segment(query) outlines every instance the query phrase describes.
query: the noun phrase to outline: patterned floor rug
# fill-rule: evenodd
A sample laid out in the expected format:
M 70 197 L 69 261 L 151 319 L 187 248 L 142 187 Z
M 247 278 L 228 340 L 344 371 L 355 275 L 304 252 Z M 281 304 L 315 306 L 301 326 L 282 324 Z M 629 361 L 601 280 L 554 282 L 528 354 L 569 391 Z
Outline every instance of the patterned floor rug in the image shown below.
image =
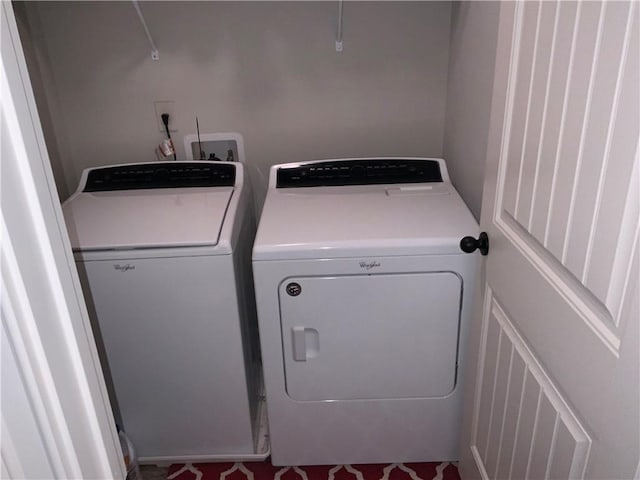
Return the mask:
M 451 463 L 421 463 L 354 465 L 320 466 L 276 467 L 269 462 L 247 462 L 243 463 L 174 464 L 169 468 L 167 479 L 172 480 L 460 480 L 456 465 Z

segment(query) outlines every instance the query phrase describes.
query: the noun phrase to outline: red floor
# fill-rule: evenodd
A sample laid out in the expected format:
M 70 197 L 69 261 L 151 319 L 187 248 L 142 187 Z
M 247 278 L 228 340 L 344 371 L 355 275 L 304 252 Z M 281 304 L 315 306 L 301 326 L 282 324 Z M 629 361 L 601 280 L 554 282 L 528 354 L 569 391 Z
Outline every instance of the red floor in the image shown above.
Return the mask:
M 453 463 L 427 463 L 393 464 L 322 466 L 283 467 L 273 467 L 270 462 L 248 462 L 244 463 L 175 464 L 170 466 L 168 473 L 168 480 L 317 480 L 460 480 L 457 468 Z

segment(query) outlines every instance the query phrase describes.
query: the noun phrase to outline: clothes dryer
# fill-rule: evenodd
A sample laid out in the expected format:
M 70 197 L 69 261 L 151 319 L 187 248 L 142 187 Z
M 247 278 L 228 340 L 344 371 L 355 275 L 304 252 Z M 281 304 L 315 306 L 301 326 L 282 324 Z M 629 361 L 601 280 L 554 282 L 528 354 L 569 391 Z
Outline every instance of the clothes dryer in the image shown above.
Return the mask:
M 142 464 L 231 459 L 260 459 L 268 456 L 268 445 L 260 431 L 261 372 L 251 272 L 251 247 L 256 225 L 241 163 L 205 162 L 157 162 L 111 166 L 84 170 L 77 192 L 62 206 L 103 365 L 116 415 L 134 444 Z
M 369 158 L 365 159 L 340 159 L 278 165 L 271 167 L 268 190 L 253 250 L 253 268 L 269 419 L 272 462 L 276 465 L 442 461 L 457 460 L 461 414 L 462 361 L 465 349 L 477 256 L 463 253 L 459 246 L 462 237 L 479 233 L 477 223 L 450 182 L 443 159 L 403 158 Z

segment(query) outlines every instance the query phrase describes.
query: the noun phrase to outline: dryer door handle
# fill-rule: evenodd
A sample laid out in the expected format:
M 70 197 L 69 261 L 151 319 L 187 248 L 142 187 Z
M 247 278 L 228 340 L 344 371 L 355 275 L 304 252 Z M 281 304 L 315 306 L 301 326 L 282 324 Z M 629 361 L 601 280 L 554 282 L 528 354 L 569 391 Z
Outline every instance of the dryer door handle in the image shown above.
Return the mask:
M 292 337 L 293 357 L 295 361 L 306 361 L 307 359 L 306 351 L 305 328 L 300 326 L 292 327 Z
M 309 359 L 316 358 L 319 353 L 319 334 L 317 330 L 313 328 L 309 328 L 301 326 L 295 326 L 291 328 L 292 338 L 292 351 L 294 361 L 306 361 Z

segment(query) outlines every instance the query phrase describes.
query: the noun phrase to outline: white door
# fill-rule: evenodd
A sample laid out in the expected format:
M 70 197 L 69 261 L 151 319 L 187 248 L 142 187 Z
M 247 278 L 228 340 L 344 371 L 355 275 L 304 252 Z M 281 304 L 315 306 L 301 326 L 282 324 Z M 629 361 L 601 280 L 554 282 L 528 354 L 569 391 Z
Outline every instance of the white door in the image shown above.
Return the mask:
M 638 466 L 640 442 L 638 263 L 639 186 L 638 163 L 639 125 L 639 69 L 638 4 L 634 2 L 522 2 L 501 4 L 499 41 L 481 227 L 489 233 L 490 245 L 472 333 L 461 467 L 463 478 L 551 478 L 632 479 Z

